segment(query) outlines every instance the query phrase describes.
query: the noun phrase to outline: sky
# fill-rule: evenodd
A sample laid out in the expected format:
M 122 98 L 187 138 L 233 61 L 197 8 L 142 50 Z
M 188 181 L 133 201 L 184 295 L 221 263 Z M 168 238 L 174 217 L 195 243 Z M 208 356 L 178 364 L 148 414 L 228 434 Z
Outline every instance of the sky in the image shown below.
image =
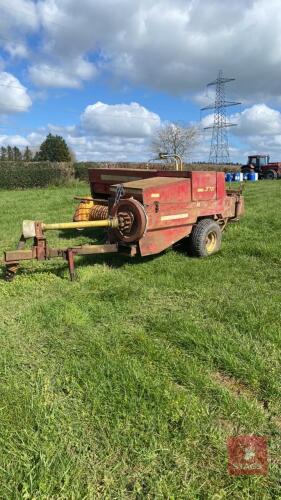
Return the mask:
M 241 102 L 240 106 L 230 109 L 230 119 L 239 125 L 229 130 L 230 156 L 233 161 L 244 162 L 248 154 L 270 153 L 272 160 L 281 160 L 281 17 L 280 0 L 128 0 L 0 0 L 0 146 L 9 144 L 37 148 L 49 132 L 63 136 L 79 160 L 99 161 L 122 160 L 143 161 L 152 158 L 151 139 L 159 128 L 169 122 L 179 122 L 199 126 L 200 139 L 190 159 L 196 161 L 207 161 L 210 147 L 210 132 L 204 131 L 203 127 L 212 123 L 212 115 L 200 115 L 200 108 L 212 102 L 213 94 L 206 91 L 206 84 L 214 80 L 221 68 L 227 77 L 236 77 L 227 87 L 227 99 Z

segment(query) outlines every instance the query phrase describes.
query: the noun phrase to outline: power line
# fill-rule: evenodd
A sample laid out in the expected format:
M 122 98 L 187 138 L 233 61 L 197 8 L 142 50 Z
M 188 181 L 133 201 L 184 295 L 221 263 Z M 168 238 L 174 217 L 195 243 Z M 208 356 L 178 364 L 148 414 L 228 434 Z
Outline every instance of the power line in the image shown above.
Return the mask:
M 26 87 L 22 86 L 20 86 L 22 87 L 11 84 L 6 84 L 0 83 L 0 86 L 4 87 L 13 88 L 21 90 L 26 90 Z
M 120 121 L 126 119 L 130 120 L 129 121 L 133 120 L 142 122 L 146 125 L 150 123 L 151 122 L 157 122 L 160 126 L 161 122 L 160 116 L 159 118 L 153 117 L 146 117 L 134 115 L 125 116 L 123 115 L 117 116 L 113 114 L 110 114 L 106 113 L 97 117 L 98 119 L 109 118 L 112 120 L 116 120 Z M 82 114 L 84 112 L 78 111 L 70 110 L 66 108 L 65 109 L 61 108 L 60 109 L 60 113 Z M 20 109 L 22 109 L 28 111 L 26 108 L 18 106 L 13 106 L 13 108 Z M 3 114 L 7 114 L 7 112 L 1 112 L 1 108 L 0 111 L 0 115 Z M 0 104 L 1 106 L 1 101 Z
M 235 123 L 230 123 L 227 116 L 226 108 L 233 106 L 240 105 L 240 102 L 231 101 L 227 101 L 225 97 L 225 84 L 226 84 L 235 80 L 235 78 L 224 78 L 222 70 L 220 70 L 217 79 L 207 84 L 207 88 L 214 85 L 216 88 L 216 94 L 214 103 L 211 104 L 202 108 L 201 111 L 214 110 L 214 118 L 213 125 L 211 126 L 204 127 L 204 130 L 212 129 L 212 137 L 209 158 L 209 163 L 230 163 L 228 136 L 227 128 L 238 125 Z
M 9 42 L 7 43 L 11 43 L 14 42 L 10 39 L 6 37 L 2 34 L 0 34 L 0 38 L 3 40 Z
M 45 20 L 45 24 L 43 19 L 43 21 L 42 22 L 42 17 L 38 11 L 37 8 L 37 2 L 36 4 L 32 4 L 36 7 L 36 12 L 37 16 L 36 16 L 38 21 L 41 26 L 45 27 L 46 24 L 52 24 L 61 28 L 69 30 L 69 26 L 64 25 L 55 21 L 51 21 L 50 19 Z M 24 14 L 26 15 L 30 12 L 26 9 L 19 8 L 17 7 L 16 11 Z M 0 9 L 3 8 L 7 10 L 5 11 L 12 12 L 12 10 L 5 4 L 4 5 L 0 5 Z
M 18 109 L 24 111 L 29 111 L 30 109 L 23 106 L 19 106 L 13 105 L 12 108 L 14 111 L 14 109 Z M 0 107 L 0 117 L 2 115 L 8 115 L 12 113 L 13 111 L 11 110 L 6 110 L 5 112 L 4 108 L 2 111 Z M 1 106 L 1 100 L 0 102 L 0 106 Z

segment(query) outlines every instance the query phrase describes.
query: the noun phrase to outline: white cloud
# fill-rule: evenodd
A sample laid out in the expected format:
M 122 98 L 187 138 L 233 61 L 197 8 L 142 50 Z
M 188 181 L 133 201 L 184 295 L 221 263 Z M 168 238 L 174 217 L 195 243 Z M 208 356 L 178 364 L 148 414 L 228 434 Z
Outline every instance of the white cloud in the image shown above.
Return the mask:
M 281 112 L 262 103 L 245 109 L 240 116 L 234 114 L 233 118 L 237 120 L 239 125 L 234 132 L 237 137 L 244 143 L 251 154 L 258 153 L 269 153 L 273 159 L 280 161 L 281 135 Z
M 98 102 L 85 108 L 84 112 L 81 116 L 81 123 L 75 125 L 61 126 L 54 124 L 49 124 L 33 131 L 25 136 L 12 136 L 4 135 L 0 136 L 0 145 L 12 144 L 21 147 L 28 145 L 33 148 L 37 148 L 49 132 L 63 136 L 76 155 L 78 160 L 101 161 L 145 161 L 151 158 L 150 139 L 156 126 L 162 125 L 159 116 L 137 103 L 110 105 Z M 237 121 L 239 126 L 229 130 L 233 135 L 230 139 L 230 154 L 233 161 L 245 162 L 247 154 L 254 153 L 269 153 L 273 159 L 280 160 L 281 136 L 281 112 L 262 103 L 245 109 L 240 115 L 236 114 L 230 117 L 231 121 Z M 210 145 L 210 134 L 203 134 L 202 139 L 192 155 L 192 161 L 208 160 Z M 207 124 L 212 124 L 212 114 L 206 117 Z
M 66 64 L 60 65 L 45 63 L 40 63 L 31 67 L 29 70 L 29 74 L 33 82 L 38 86 L 58 88 L 79 88 L 82 81 L 89 80 L 97 75 L 97 70 L 93 64 L 80 58 L 73 60 L 70 65 Z
M 229 116 L 228 122 L 237 124 L 236 128 L 231 130 L 232 133 L 240 137 L 245 138 L 252 136 L 273 136 L 281 133 L 281 112 L 268 106 L 264 103 L 259 103 L 247 108 L 240 113 L 235 113 Z M 204 116 L 201 122 L 202 128 L 212 126 L 214 119 L 214 114 L 209 114 Z
M 114 78 L 180 95 L 194 95 L 198 103 L 198 93 L 208 81 L 213 80 L 220 66 L 228 76 L 235 76 L 238 80 L 232 85 L 233 93 L 246 100 L 266 102 L 270 97 L 281 98 L 280 78 L 281 74 L 281 17 L 280 0 L 238 0 L 231 2 L 196 0 L 91 0 L 40 0 L 36 2 L 29 0 L 0 0 L 0 41 L 7 52 L 14 57 L 27 57 L 30 51 L 23 38 L 30 33 L 37 33 L 40 39 L 30 66 L 30 75 L 34 83 L 48 87 L 78 88 L 82 82 L 94 78 L 99 70 L 110 71 Z M 95 61 L 95 66 L 91 62 L 91 56 Z M 8 36 L 10 43 L 4 41 Z
M 232 159 L 240 158 L 241 161 L 245 159 L 248 154 L 261 153 L 270 153 L 273 158 L 280 160 L 281 134 L 281 112 L 268 106 L 264 103 L 259 103 L 247 108 L 240 113 L 231 114 L 229 118 L 231 123 L 236 123 L 238 127 L 232 127 L 228 129 L 233 138 L 230 137 L 230 145 L 234 140 L 238 140 L 240 145 L 240 154 L 238 149 L 234 148 L 231 155 Z M 201 123 L 202 127 L 212 126 L 214 117 L 212 113 L 203 118 Z M 205 132 L 205 143 L 210 142 L 211 130 Z
M 0 114 L 4 114 L 17 113 L 27 111 L 30 107 L 32 103 L 31 99 L 28 94 L 26 88 L 22 85 L 18 79 L 11 74 L 6 72 L 0 72 Z
M 24 147 L 29 145 L 29 141 L 25 138 L 19 135 L 0 135 L 0 146 L 6 146 L 10 145 L 11 146 Z
M 150 146 L 150 139 L 153 132 L 161 123 L 159 116 L 137 103 L 109 105 L 99 102 L 85 108 L 84 112 L 81 116 L 81 123 L 76 125 L 60 126 L 53 124 L 49 124 L 45 127 L 42 127 L 30 132 L 26 137 L 20 136 L 10 136 L 14 145 L 23 146 L 28 145 L 35 150 L 43 141 L 48 133 L 58 134 L 63 136 L 68 144 L 76 154 L 78 160 L 119 161 L 133 160 L 138 161 L 146 160 L 151 157 Z M 10 143 L 8 135 L 2 137 L 5 145 Z
M 202 117 L 201 122 L 201 128 L 203 129 L 207 127 L 211 127 L 213 125 L 214 121 L 214 114 L 212 113 L 213 114 L 208 114 Z
M 203 107 L 211 105 L 214 102 L 216 94 L 215 92 L 215 88 L 213 87 L 209 88 L 211 89 L 207 89 L 204 91 L 199 92 L 193 96 L 193 101 L 197 103 L 200 107 Z
M 97 103 L 87 106 L 81 117 L 81 124 L 86 129 L 101 135 L 138 138 L 149 137 L 157 127 L 159 127 L 161 122 L 160 117 L 137 103 L 126 104 L 108 105 L 98 101 Z
M 98 71 L 110 71 L 112 76 L 131 83 L 182 95 L 194 95 L 197 102 L 201 97 L 197 95 L 207 82 L 214 79 L 219 68 L 223 68 L 226 74 L 238 78 L 232 87 L 233 93 L 251 102 L 259 101 L 266 102 L 270 97 L 281 98 L 280 78 L 281 74 L 281 17 L 280 0 L 238 0 L 232 2 L 197 0 L 108 0 L 40 0 L 36 2 L 29 0 L 0 0 L 0 42 L 2 33 L 4 48 L 14 57 L 30 57 L 30 75 L 34 83 L 42 87 L 78 88 L 82 82 L 94 78 Z M 22 37 L 36 32 L 40 38 L 35 54 L 27 48 Z M 8 36 L 11 40 L 9 45 L 4 41 Z M 94 66 L 91 61 L 92 57 L 96 61 Z
M 22 32 L 28 32 L 35 31 L 38 27 L 38 17 L 36 4 L 30 0 L 9 0 L 7 3 L 7 0 L 0 0 L 0 33 L 4 34 L 12 28 L 16 28 Z
M 49 132 L 58 134 L 63 136 L 69 146 L 75 153 L 78 160 L 85 161 L 139 161 L 148 159 L 151 155 L 149 145 L 149 141 L 143 138 L 132 138 L 112 136 L 102 136 L 98 137 L 90 135 L 77 135 L 78 131 L 72 127 L 54 127 L 52 124 L 44 129 L 32 132 L 25 138 L 18 136 L 19 146 L 24 139 L 32 149 L 37 149 Z M 6 139 L 6 145 L 10 141 Z
M 246 98 L 280 96 L 281 40 L 280 28 L 281 20 L 280 0 L 239 0 L 232 2 L 197 0 L 140 0 L 134 2 L 130 0 L 84 0 L 80 3 L 75 0 L 41 0 L 38 4 L 38 12 L 44 31 L 44 40 L 43 49 L 46 58 L 56 59 L 58 64 L 71 66 L 69 63 L 90 54 L 98 55 L 100 67 L 111 71 L 116 76 L 134 83 L 183 95 L 197 93 L 209 80 L 213 80 L 221 66 L 229 76 L 234 76 L 238 79 L 232 90 Z M 76 74 L 75 63 L 67 77 L 84 79 Z M 58 78 L 57 84 L 62 87 L 63 83 Z
M 145 160 L 151 157 L 150 146 L 150 139 L 155 129 L 161 125 L 161 121 L 159 116 L 137 103 L 109 105 L 98 101 L 97 103 L 87 106 L 81 116 L 81 127 L 69 128 L 66 137 L 68 143 L 76 153 L 77 157 L 82 160 L 113 161 L 124 161 L 129 160 L 138 161 Z
M 84 136 L 78 137 L 66 136 L 66 140 L 75 152 L 78 159 L 85 161 L 145 161 L 152 156 L 151 155 L 148 142 L 144 139 L 129 139 L 125 137 L 103 137 L 97 138 L 90 136 Z
M 29 54 L 29 52 L 27 47 L 24 43 L 20 42 L 16 42 L 12 41 L 12 42 L 5 43 L 5 50 L 14 58 L 27 58 Z
M 270 107 L 263 103 L 260 104 L 256 104 L 251 107 L 246 109 L 240 114 L 236 114 L 231 117 L 231 122 L 233 118 L 233 120 L 237 122 L 239 126 L 237 129 L 236 134 L 241 136 L 258 135 L 268 136 L 269 135 L 273 136 L 281 133 L 281 113 L 277 110 Z
M 34 2 L 29 0 L 0 0 L 0 45 L 10 56 L 20 58 L 25 58 L 28 56 L 29 52 L 24 39 L 28 34 L 31 34 L 37 31 L 39 27 L 39 20 L 36 6 Z

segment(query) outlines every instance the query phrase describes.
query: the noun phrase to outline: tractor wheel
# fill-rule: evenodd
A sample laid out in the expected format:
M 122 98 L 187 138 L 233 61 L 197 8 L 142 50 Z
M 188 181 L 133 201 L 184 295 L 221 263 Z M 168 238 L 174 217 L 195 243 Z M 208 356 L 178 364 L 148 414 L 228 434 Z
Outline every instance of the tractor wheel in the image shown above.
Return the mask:
M 277 172 L 273 170 L 271 170 L 267 171 L 264 175 L 264 178 L 268 180 L 273 180 L 277 179 Z
M 206 257 L 211 255 L 215 253 L 220 249 L 221 245 L 221 241 L 222 235 L 220 227 L 213 219 L 202 219 L 194 226 L 190 236 L 191 251 L 193 255 L 200 257 Z

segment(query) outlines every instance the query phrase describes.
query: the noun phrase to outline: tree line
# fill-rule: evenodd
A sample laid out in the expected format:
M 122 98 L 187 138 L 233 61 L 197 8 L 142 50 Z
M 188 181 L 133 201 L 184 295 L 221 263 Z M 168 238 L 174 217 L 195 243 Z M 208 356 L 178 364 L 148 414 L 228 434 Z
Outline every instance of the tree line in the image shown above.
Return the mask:
M 73 159 L 70 151 L 63 137 L 56 135 L 49 134 L 46 138 L 42 143 L 38 151 L 34 152 L 27 145 L 24 150 L 20 150 L 17 146 L 2 146 L 0 150 L 0 161 L 15 161 L 17 162 L 22 161 L 26 162 L 35 161 L 67 162 Z
M 17 147 L 16 146 L 12 147 L 8 145 L 7 147 L 2 146 L 0 152 L 0 160 L 3 161 L 32 161 L 33 157 L 33 153 L 28 146 L 26 147 L 24 151 L 22 151 Z

